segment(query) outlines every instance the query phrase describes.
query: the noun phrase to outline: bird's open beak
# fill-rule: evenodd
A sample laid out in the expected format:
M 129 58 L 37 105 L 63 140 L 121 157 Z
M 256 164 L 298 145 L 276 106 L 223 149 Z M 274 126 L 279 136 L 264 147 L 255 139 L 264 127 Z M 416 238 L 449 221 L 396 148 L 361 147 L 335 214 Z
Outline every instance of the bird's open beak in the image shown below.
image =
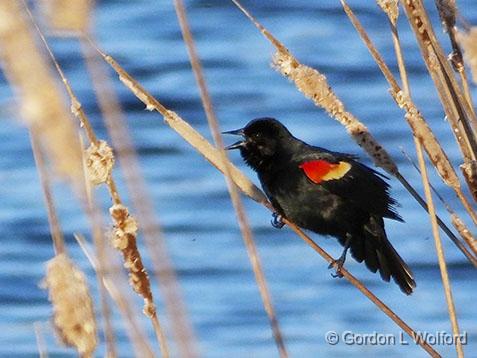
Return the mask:
M 226 150 L 238 149 L 244 146 L 245 145 L 245 141 L 241 140 L 242 141 L 238 141 L 224 148 Z M 227 134 L 244 136 L 244 129 L 242 128 L 240 129 L 223 132 L 222 134 Z

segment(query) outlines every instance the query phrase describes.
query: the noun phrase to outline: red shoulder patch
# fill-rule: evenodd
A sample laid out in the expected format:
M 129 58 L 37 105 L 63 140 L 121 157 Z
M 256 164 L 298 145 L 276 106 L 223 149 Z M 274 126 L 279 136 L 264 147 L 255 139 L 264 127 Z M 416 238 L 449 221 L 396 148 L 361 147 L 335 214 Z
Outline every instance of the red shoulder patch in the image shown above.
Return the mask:
M 314 160 L 306 162 L 299 165 L 299 168 L 303 169 L 306 176 L 312 181 L 317 184 L 318 184 L 324 181 L 342 178 L 351 168 L 351 164 L 346 162 L 342 161 L 336 164 L 329 162 L 325 160 Z

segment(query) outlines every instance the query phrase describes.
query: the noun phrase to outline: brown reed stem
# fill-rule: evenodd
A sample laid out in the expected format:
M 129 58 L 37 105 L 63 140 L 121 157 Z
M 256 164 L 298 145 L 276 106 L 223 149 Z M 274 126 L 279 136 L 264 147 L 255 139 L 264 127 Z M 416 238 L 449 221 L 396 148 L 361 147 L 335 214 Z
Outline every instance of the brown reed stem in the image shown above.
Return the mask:
M 106 269 L 105 238 L 102 232 L 103 225 L 100 212 L 94 199 L 90 180 L 88 176 L 86 162 L 85 149 L 81 134 L 80 137 L 80 141 L 82 152 L 84 178 L 87 207 L 87 212 L 92 229 L 92 235 L 98 261 L 98 270 L 95 272 L 100 294 L 101 310 L 103 319 L 104 333 L 106 344 L 106 354 L 107 358 L 113 358 L 117 357 L 117 353 L 115 345 L 115 341 L 116 341 L 111 321 L 111 312 L 107 297 L 107 291 L 104 284 L 104 280 Z
M 442 203 L 451 217 L 451 220 L 454 227 L 459 233 L 464 240 L 472 251 L 473 253 L 477 255 L 477 239 L 475 239 L 469 229 L 461 219 L 445 200 L 434 187 L 430 183 L 430 186 L 434 193 Z M 418 166 L 414 162 L 410 156 L 401 148 L 402 153 L 406 158 L 413 166 L 417 171 L 420 175 L 420 170 Z
M 362 282 L 352 275 L 349 271 L 342 267 L 340 271 L 346 279 L 360 291 L 383 312 L 390 318 L 405 332 L 414 340 L 416 336 L 416 332 L 383 302 L 366 287 Z M 329 263 L 335 263 L 334 259 L 324 250 L 309 237 L 297 226 L 291 222 L 283 218 L 283 222 L 287 224 L 293 231 L 324 259 Z M 416 340 L 416 343 L 420 345 L 431 357 L 440 357 L 440 354 L 436 351 L 424 340 Z
M 221 172 L 225 172 L 224 164 L 218 149 L 214 147 L 204 138 L 174 112 L 169 110 L 150 94 L 115 61 L 111 56 L 107 55 L 96 47 L 97 50 L 106 62 L 108 62 L 117 73 L 119 78 L 128 89 L 151 110 L 155 110 L 163 115 L 165 122 Z M 381 310 L 414 339 L 417 334 L 402 319 L 373 294 L 359 281 L 346 270 L 342 274 Z M 231 171 L 231 178 L 234 182 L 247 196 L 260 203 L 272 211 L 274 211 L 273 207 L 268 201 L 263 193 L 239 170 L 232 163 L 228 163 Z M 333 262 L 333 258 L 328 254 L 311 239 L 306 235 L 300 229 L 287 220 L 286 222 L 299 236 L 302 239 L 316 251 L 329 263 Z M 419 340 L 416 342 L 431 355 L 434 357 L 441 357 L 425 340 Z
M 376 166 L 382 167 L 385 171 L 397 178 L 405 188 L 423 208 L 427 210 L 426 203 L 415 189 L 399 172 L 397 166 L 387 152 L 375 139 L 364 125 L 350 113 L 346 111 L 343 104 L 332 91 L 324 75 L 309 67 L 301 64 L 296 60 L 285 46 L 281 43 L 266 29 L 236 0 L 231 0 L 275 47 L 277 51 L 274 62 L 282 74 L 293 81 L 297 87 L 306 97 L 311 99 L 316 105 L 324 109 L 334 118 L 347 128 L 348 132 L 353 138 L 367 153 L 374 161 Z M 477 260 L 468 252 L 466 248 L 445 224 L 442 220 L 438 219 L 438 223 L 442 229 L 471 262 L 477 267 Z M 457 176 L 450 176 L 454 172 L 451 165 L 449 169 L 443 165 L 437 166 L 445 171 L 446 175 L 441 177 L 452 182 L 459 181 Z M 404 101 L 403 105 L 410 106 L 410 101 Z M 417 116 L 406 116 L 408 120 Z M 437 159 L 438 155 L 434 154 L 431 158 Z M 412 109 L 413 114 L 418 110 Z M 441 148 L 436 145 L 436 149 Z M 439 164 L 446 162 L 440 161 Z M 425 122 L 421 120 L 420 124 Z
M 475 258 L 477 258 L 477 243 L 463 222 L 458 216 L 447 204 L 437 191 L 428 183 L 438 197 L 444 204 L 447 210 L 451 216 L 453 225 L 467 244 L 473 253 Z M 405 67 L 403 54 L 401 45 L 398 34 L 398 31 L 395 25 L 391 19 L 389 19 L 391 31 L 393 36 L 393 41 L 396 57 L 398 61 L 400 75 L 404 91 L 411 99 L 409 84 L 406 67 Z M 416 147 L 416 152 L 419 158 L 420 166 L 425 166 L 424 158 L 420 158 L 419 153 L 422 153 L 422 149 L 416 146 L 422 146 L 421 142 L 415 140 Z M 420 174 L 421 172 L 418 167 L 412 161 L 410 157 L 405 154 Z M 357 23 L 358 33 L 361 33 L 362 26 L 360 25 L 358 20 L 356 19 Z M 440 220 L 437 215 L 434 217 L 430 214 L 431 220 Z M 353 15 L 351 10 L 351 17 Z M 415 139 L 417 138 L 414 134 Z
M 174 337 L 181 356 L 192 358 L 199 356 L 197 344 L 193 328 L 187 317 L 187 311 L 182 298 L 182 294 L 172 262 L 168 254 L 167 247 L 160 223 L 154 213 L 154 207 L 148 194 L 146 186 L 132 141 L 128 132 L 127 125 L 116 94 L 113 89 L 112 82 L 96 52 L 84 41 L 84 36 L 89 39 L 89 34 L 84 34 L 79 39 L 83 56 L 85 60 L 108 132 L 114 145 L 125 180 L 128 191 L 133 205 L 138 214 L 138 219 L 144 235 L 145 240 L 153 266 L 153 272 L 164 299 L 165 306 Z
M 55 57 L 43 33 L 34 18 L 29 8 L 24 0 L 23 1 L 25 9 L 29 16 L 33 24 L 51 59 L 53 59 L 53 63 L 66 89 L 71 102 L 70 108 L 72 113 L 80 120 L 80 125 L 84 129 L 88 139 L 91 143 L 98 144 L 98 140 L 90 123 L 85 114 L 81 104 L 76 96 L 73 91 L 70 84 L 58 62 L 55 59 Z
M 110 296 L 116 304 L 125 320 L 127 327 L 126 332 L 132 344 L 137 357 L 144 357 L 151 358 L 155 356 L 146 336 L 142 329 L 132 308 L 134 305 L 122 292 L 108 275 L 104 275 L 102 278 L 104 286 Z M 75 234 L 74 236 L 78 243 L 81 249 L 95 271 L 98 273 L 99 269 L 99 261 L 93 254 L 88 244 L 82 235 Z
M 475 126 L 471 126 L 470 123 L 477 121 L 474 111 L 470 107 L 469 103 L 465 99 L 460 88 L 446 59 L 443 51 L 436 37 L 424 6 L 421 0 L 400 0 L 413 30 L 429 73 L 434 82 L 447 117 L 451 125 L 457 141 L 466 161 L 475 160 L 477 155 L 477 143 L 476 139 Z
M 454 337 L 460 337 L 459 330 L 451 288 L 441 239 L 439 233 L 439 229 L 428 176 L 423 151 L 422 144 L 418 137 L 414 135 L 414 140 L 425 194 L 434 239 L 436 248 L 441 276 L 444 289 L 450 319 Z M 399 68 L 402 82 L 404 86 L 405 95 L 411 98 L 407 73 L 404 61 L 401 45 L 398 36 L 397 28 L 393 25 L 393 21 L 389 18 L 392 33 L 396 34 L 394 44 L 396 56 L 398 59 L 398 63 L 402 64 Z M 463 357 L 462 345 L 459 338 L 455 340 L 456 350 L 459 358 Z
M 134 219 L 130 218 L 127 208 L 122 205 L 122 201 L 111 173 L 109 173 L 106 179 L 106 183 L 110 194 L 114 204 L 110 210 L 115 226 L 116 233 L 121 235 L 122 242 L 120 248 L 118 247 L 122 253 L 131 277 L 131 286 L 137 293 L 143 297 L 145 305 L 144 308 L 144 314 L 150 318 L 153 325 L 154 331 L 158 340 L 163 357 L 169 357 L 167 342 L 159 324 L 155 305 L 150 287 L 149 279 L 146 270 L 143 265 L 141 255 L 137 248 L 136 239 L 136 235 L 137 228 L 133 223 Z M 72 90 L 64 75 L 63 71 L 59 71 L 65 85 L 68 89 L 68 94 L 74 94 L 71 98 L 72 104 L 71 108 L 73 113 L 80 121 L 84 126 L 87 131 L 88 138 L 92 141 L 92 145 L 98 144 L 96 137 L 85 114 L 81 109 L 81 105 Z M 49 53 L 57 69 L 61 68 L 50 49 Z M 41 37 L 46 47 L 48 48 L 47 42 L 44 36 Z M 135 227 L 134 229 L 125 227 L 130 224 Z M 38 33 L 41 33 L 41 29 L 37 26 Z
M 444 287 L 445 296 L 454 337 L 456 337 L 455 344 L 458 357 L 463 358 L 462 341 L 457 337 L 460 337 L 460 332 L 456 314 L 454 302 L 444 253 L 442 243 L 439 234 L 439 229 L 437 224 L 435 211 L 426 167 L 421 146 L 419 140 L 415 138 L 417 154 L 418 154 L 420 169 L 425 192 L 425 194 L 429 209 L 429 213 L 431 220 L 432 230 L 436 248 L 443 287 Z
M 404 88 L 404 93 L 400 88 L 395 78 L 352 10 L 347 4 L 345 0 L 341 0 L 342 5 L 345 12 L 358 33 L 365 44 L 391 87 L 391 94 L 395 100 L 399 107 L 403 108 L 406 112 L 405 118 L 412 129 L 413 136 L 419 139 L 422 144 L 444 183 L 451 187 L 456 193 L 472 218 L 477 220 L 477 217 L 463 194 L 459 179 L 448 158 L 428 125 L 412 101 L 406 72 L 397 30 L 391 19 L 389 19 L 396 53 L 398 60 L 401 77 Z M 469 253 L 467 249 L 442 221 L 438 216 L 437 218 L 438 224 L 449 237 L 471 262 L 477 267 L 477 259 Z M 426 202 L 420 196 L 399 173 L 398 178 L 404 186 L 410 186 L 409 190 L 425 210 L 429 212 Z
M 268 317 L 279 353 L 280 357 L 288 357 L 288 355 L 275 311 L 272 302 L 265 275 L 263 271 L 261 261 L 254 241 L 253 236 L 243 204 L 237 188 L 231 178 L 231 174 L 228 157 L 225 151 L 221 133 L 203 73 L 202 67 L 188 22 L 185 8 L 182 0 L 174 0 L 174 4 L 177 16 L 181 29 L 184 41 L 187 47 L 189 58 L 200 93 L 201 99 L 206 115 L 209 127 L 212 133 L 215 144 L 219 151 L 220 158 L 223 164 L 225 178 L 230 197 L 234 207 L 241 232 L 255 276 L 264 307 Z
M 454 70 L 458 73 L 460 78 L 464 97 L 475 116 L 475 113 L 471 93 L 469 87 L 463 59 L 462 50 L 457 39 L 457 34 L 456 21 L 458 12 L 456 2 L 455 0 L 435 0 L 435 2 L 443 27 L 444 32 L 448 34 L 452 47 L 452 51 L 449 55 L 448 58 L 452 65 Z M 477 122 L 471 119 L 471 123 L 475 132 L 477 128 Z
M 47 210 L 48 222 L 50 227 L 50 231 L 56 255 L 61 254 L 65 252 L 65 245 L 63 235 L 61 231 L 51 190 L 51 180 L 44 160 L 44 156 L 38 140 L 36 132 L 32 129 L 30 132 L 30 139 L 36 165 L 42 189 Z
M 437 221 L 440 227 L 458 248 L 464 255 L 474 267 L 477 267 L 477 259 L 468 249 L 454 234 L 445 223 L 441 220 L 439 216 L 437 216 Z M 418 202 L 428 213 L 427 204 L 422 197 L 418 196 L 417 199 Z M 408 185 L 407 181 L 403 181 L 403 185 Z M 407 190 L 414 190 L 412 187 Z

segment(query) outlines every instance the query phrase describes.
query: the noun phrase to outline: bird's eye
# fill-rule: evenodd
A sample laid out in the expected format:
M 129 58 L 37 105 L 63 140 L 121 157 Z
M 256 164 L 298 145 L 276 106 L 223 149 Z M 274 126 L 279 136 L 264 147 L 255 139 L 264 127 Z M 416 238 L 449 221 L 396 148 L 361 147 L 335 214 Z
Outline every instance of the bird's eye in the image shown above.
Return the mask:
M 262 134 L 259 132 L 258 132 L 254 134 L 254 137 L 257 138 L 257 139 L 262 137 Z

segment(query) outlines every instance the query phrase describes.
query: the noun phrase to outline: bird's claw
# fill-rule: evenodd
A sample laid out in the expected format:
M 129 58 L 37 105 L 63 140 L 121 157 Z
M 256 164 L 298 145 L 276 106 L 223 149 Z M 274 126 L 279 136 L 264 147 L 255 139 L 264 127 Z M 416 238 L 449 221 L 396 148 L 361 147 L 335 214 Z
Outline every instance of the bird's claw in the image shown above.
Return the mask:
M 336 268 L 335 269 L 335 273 L 333 273 L 330 275 L 334 278 L 341 278 L 343 277 L 343 273 L 342 275 L 341 270 L 343 266 L 345 261 L 342 256 L 338 259 L 333 259 L 331 263 L 329 264 L 328 269 Z
M 282 219 L 284 218 L 280 215 L 276 213 L 273 213 L 272 216 L 271 224 L 274 228 L 281 229 L 285 224 Z

